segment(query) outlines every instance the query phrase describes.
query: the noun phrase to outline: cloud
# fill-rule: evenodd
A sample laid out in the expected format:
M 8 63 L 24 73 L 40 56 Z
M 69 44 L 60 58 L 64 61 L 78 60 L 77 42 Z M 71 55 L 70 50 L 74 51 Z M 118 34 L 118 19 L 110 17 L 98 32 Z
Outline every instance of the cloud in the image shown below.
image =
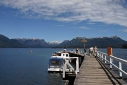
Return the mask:
M 116 24 L 120 25 L 125 26 L 127 27 L 127 1 L 125 0 L 0 0 L 0 5 L 10 7 L 19 10 L 19 12 L 25 16 L 32 18 L 39 18 L 50 19 L 59 21 L 70 22 L 78 22 L 88 20 L 91 22 L 102 22 L 108 24 Z
M 89 30 L 90 28 L 83 26 L 79 27 L 75 27 L 77 28 L 86 29 L 84 30 Z
M 97 23 L 91 22 L 86 23 L 89 24 L 95 24 Z

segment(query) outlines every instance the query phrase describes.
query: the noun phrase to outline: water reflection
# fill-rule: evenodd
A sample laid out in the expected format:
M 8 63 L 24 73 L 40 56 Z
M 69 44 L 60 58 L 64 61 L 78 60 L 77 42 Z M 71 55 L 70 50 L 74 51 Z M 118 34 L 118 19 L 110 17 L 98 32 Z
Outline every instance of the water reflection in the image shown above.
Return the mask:
M 46 85 L 64 85 L 64 83 L 60 73 L 59 73 L 51 72 L 53 73 L 48 73 L 48 84 Z

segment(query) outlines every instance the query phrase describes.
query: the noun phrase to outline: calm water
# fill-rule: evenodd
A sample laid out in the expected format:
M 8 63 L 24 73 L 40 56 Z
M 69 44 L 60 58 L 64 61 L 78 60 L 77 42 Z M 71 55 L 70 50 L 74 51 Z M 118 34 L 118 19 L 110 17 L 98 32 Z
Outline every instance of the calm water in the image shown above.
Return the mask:
M 47 72 L 48 62 L 51 55 L 53 53 L 56 51 L 60 50 L 62 49 L 58 49 L 44 48 L 46 49 L 40 48 L 3 48 L 1 49 L 0 50 L 0 85 L 63 85 L 63 80 L 61 78 L 60 74 L 56 73 L 50 73 L 50 74 Z M 31 51 L 32 49 L 32 53 Z
M 51 55 L 53 53 L 56 51 L 64 50 L 59 48 L 56 48 L 58 49 L 48 48 L 0 48 L 0 85 L 64 85 L 63 81 L 60 74 L 58 73 L 49 73 L 47 72 L 48 62 Z M 127 49 L 113 49 L 113 54 L 118 57 L 123 58 L 127 60 Z M 98 49 L 101 51 L 106 52 L 106 49 Z M 31 51 L 32 49 L 32 53 Z

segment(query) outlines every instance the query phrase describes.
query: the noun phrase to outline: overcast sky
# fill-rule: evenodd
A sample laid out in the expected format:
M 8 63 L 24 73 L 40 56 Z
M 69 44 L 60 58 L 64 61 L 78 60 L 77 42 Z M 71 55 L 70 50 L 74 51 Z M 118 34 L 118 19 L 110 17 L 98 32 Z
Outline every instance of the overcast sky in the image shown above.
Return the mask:
M 113 36 L 117 36 L 127 41 L 127 0 L 0 0 L 0 34 L 2 34 L 10 38 L 35 38 L 46 39 L 44 40 L 48 42 L 51 41 L 58 41 L 69 40 L 75 37 L 88 37 L 86 38 L 95 37 L 99 37 L 103 36 L 108 37 Z

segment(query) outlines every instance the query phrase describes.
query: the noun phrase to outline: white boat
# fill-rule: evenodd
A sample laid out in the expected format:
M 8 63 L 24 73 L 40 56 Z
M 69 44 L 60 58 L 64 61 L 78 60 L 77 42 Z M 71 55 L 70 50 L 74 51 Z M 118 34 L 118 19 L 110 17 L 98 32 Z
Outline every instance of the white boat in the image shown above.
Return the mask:
M 48 71 L 51 72 L 61 72 L 63 70 L 64 58 L 65 58 L 69 57 L 69 53 L 65 52 L 61 52 L 61 53 L 58 54 L 60 55 L 54 54 L 53 54 L 49 60 L 49 64 Z
M 49 63 L 48 71 L 51 72 L 56 72 L 54 71 L 58 72 L 62 71 L 63 67 L 63 59 L 61 58 L 54 58 L 56 57 L 52 58 L 54 57 L 50 58 Z

